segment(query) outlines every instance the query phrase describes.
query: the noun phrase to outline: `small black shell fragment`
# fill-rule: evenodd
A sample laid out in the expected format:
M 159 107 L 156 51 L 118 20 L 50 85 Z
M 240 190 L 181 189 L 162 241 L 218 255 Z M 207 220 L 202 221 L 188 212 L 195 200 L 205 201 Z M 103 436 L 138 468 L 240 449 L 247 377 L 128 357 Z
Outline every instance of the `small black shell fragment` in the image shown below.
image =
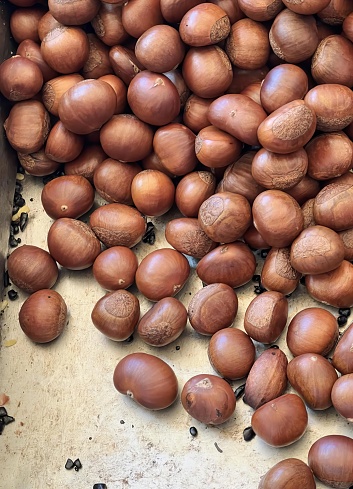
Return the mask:
M 4 407 L 0 407 L 0 418 L 7 415 L 8 414 L 6 408 Z
M 260 285 L 259 286 L 255 286 L 254 289 L 255 294 L 259 295 L 260 294 L 261 294 L 267 290 Z
M 234 392 L 235 396 L 237 400 L 241 398 L 245 391 L 245 386 L 246 384 L 244 383 L 236 388 Z
M 28 213 L 24 212 L 22 212 L 20 216 L 20 230 L 23 232 L 27 225 L 28 221 Z
M 76 459 L 73 463 L 75 471 L 79 471 L 82 467 L 82 464 L 79 459 Z
M 5 426 L 15 421 L 15 417 L 14 419 L 13 417 L 8 415 L 5 415 L 1 417 L 1 421 L 3 422 Z
M 9 287 L 10 283 L 8 271 L 7 269 L 4 273 L 4 277 L 3 281 L 4 287 L 5 288 Z
M 263 259 L 265 259 L 267 257 L 269 250 L 265 250 L 265 248 L 263 251 L 262 249 L 260 254 Z
M 10 247 L 14 248 L 18 246 L 18 242 L 16 238 L 14 238 L 14 236 L 10 234 L 9 243 Z
M 9 300 L 13 301 L 17 299 L 18 297 L 18 292 L 12 289 L 10 291 L 9 289 L 7 296 L 8 294 Z
M 347 322 L 347 317 L 343 315 L 339 315 L 341 316 L 338 316 L 337 321 L 339 327 L 344 326 Z
M 197 429 L 195 428 L 197 427 L 190 427 L 189 431 L 191 435 L 191 436 L 196 437 L 198 433 Z
M 350 308 L 340 308 L 338 311 L 339 315 L 346 316 L 344 317 L 349 317 L 351 313 L 351 312 Z
M 243 432 L 243 437 L 246 442 L 251 441 L 256 435 L 256 434 L 253 430 L 251 426 L 246 428 L 245 428 Z
M 155 241 L 155 233 L 154 229 L 155 229 L 154 225 L 152 222 L 148 222 L 147 224 L 146 231 L 143 237 L 142 236 L 142 240 L 144 243 L 148 243 L 152 245 L 153 245 Z
M 71 459 L 67 459 L 65 466 L 65 469 L 69 470 L 73 469 L 74 465 L 74 463 Z

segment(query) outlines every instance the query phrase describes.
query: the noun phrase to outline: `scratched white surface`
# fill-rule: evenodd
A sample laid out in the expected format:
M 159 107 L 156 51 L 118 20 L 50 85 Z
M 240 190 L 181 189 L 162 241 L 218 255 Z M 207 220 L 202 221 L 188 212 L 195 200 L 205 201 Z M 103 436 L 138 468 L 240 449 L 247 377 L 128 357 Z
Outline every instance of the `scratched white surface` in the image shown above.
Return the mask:
M 92 270 L 78 272 L 62 270 L 55 288 L 65 298 L 69 311 L 69 321 L 62 335 L 50 344 L 41 345 L 31 342 L 23 333 L 18 324 L 18 312 L 27 295 L 20 292 L 18 301 L 11 302 L 1 316 L 1 341 L 16 339 L 14 347 L 0 347 L 0 390 L 11 397 L 5 408 L 17 420 L 6 427 L 0 439 L 0 489 L 60 489 L 64 488 L 91 489 L 94 483 L 105 482 L 108 489 L 193 488 L 226 489 L 231 488 L 256 489 L 261 475 L 283 458 L 296 457 L 306 461 L 309 448 L 314 441 L 325 434 L 343 434 L 353 436 L 352 427 L 331 408 L 323 412 L 309 411 L 309 426 L 303 438 L 287 448 L 275 449 L 267 446 L 257 437 L 247 444 L 243 439 L 242 430 L 250 425 L 252 409 L 240 400 L 231 419 L 220 427 L 208 427 L 191 418 L 182 407 L 179 396 L 174 405 L 163 411 L 147 411 L 116 391 L 112 382 L 113 371 L 118 361 L 129 352 L 142 351 L 158 355 L 174 368 L 179 381 L 179 392 L 190 377 L 199 373 L 215 373 L 208 362 L 207 349 L 209 339 L 196 334 L 189 324 L 182 336 L 170 345 L 159 349 L 145 345 L 136 334 L 132 343 L 116 343 L 105 338 L 93 325 L 90 319 L 91 310 L 104 291 L 93 279 Z M 23 244 L 33 244 L 47 249 L 46 235 L 52 221 L 45 213 L 40 204 L 41 180 L 26 175 L 23 194 L 31 209 L 29 223 L 25 232 L 20 235 Z M 164 239 L 163 221 L 179 214 L 172 210 L 163 218 L 155 219 L 157 240 L 154 246 L 141 243 L 134 248 L 140 260 L 156 247 L 169 246 Z M 233 327 L 242 328 L 246 306 L 254 296 L 254 283 L 237 289 L 240 307 Z M 301 284 L 289 300 L 289 319 L 302 308 L 318 304 L 307 296 Z M 178 297 L 187 306 L 192 296 L 201 285 L 193 268 L 190 278 Z M 78 472 L 64 469 L 67 458 L 80 459 L 84 467 Z M 138 294 L 141 304 L 141 315 L 152 305 Z M 277 343 L 292 358 L 285 345 L 286 329 Z M 197 428 L 198 436 L 194 438 L 189 434 L 190 425 Z M 263 262 L 257 253 L 258 273 Z M 233 383 L 234 388 L 242 384 L 242 380 Z M 258 354 L 264 348 L 257 344 Z M 318 489 L 326 487 L 317 481 Z

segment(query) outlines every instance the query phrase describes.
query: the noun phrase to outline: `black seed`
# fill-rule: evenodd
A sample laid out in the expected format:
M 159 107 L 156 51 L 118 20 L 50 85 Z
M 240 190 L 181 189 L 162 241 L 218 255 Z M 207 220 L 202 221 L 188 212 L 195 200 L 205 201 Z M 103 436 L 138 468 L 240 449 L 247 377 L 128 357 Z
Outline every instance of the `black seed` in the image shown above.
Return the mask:
M 0 435 L 1 435 L 4 429 L 5 425 L 1 419 L 0 420 Z
M 275 349 L 279 349 L 279 346 L 275 344 L 273 346 L 272 344 L 269 348 Z
M 261 250 L 261 253 L 260 254 L 262 258 L 266 258 L 268 254 L 268 250 Z
M 17 299 L 18 297 L 18 292 L 12 289 L 8 291 L 8 296 L 11 301 L 13 301 Z
M 234 391 L 235 396 L 237 400 L 240 399 L 243 394 L 244 394 L 245 390 L 245 385 L 246 385 L 245 383 L 241 385 Z
M 178 346 L 180 345 L 176 346 L 176 350 L 180 350 L 180 346 Z
M 98 483 L 93 485 L 93 489 L 107 489 L 107 488 L 106 484 L 102 483 Z
M 70 470 L 74 467 L 74 463 L 71 459 L 67 459 L 65 466 L 65 469 Z
M 7 411 L 5 407 L 0 407 L 0 418 L 2 418 L 2 417 L 7 415 Z
M 5 288 L 9 287 L 10 283 L 8 271 L 7 269 L 4 273 L 4 280 L 3 278 L 4 288 Z
M 343 315 L 340 315 L 339 317 L 338 315 L 337 322 L 340 327 L 345 325 L 347 322 L 347 317 Z
M 289 298 L 290 298 L 292 294 L 291 292 L 290 294 L 288 294 L 284 297 Z
M 300 279 L 300 283 L 305 286 L 305 275 L 303 275 Z
M 257 274 L 252 277 L 253 282 L 255 282 L 260 283 L 261 277 L 261 276 Z
M 243 437 L 246 442 L 248 442 L 252 440 L 256 435 L 251 426 L 246 428 L 245 428 L 243 432 Z
M 246 398 L 245 394 L 242 399 L 245 404 L 248 404 Z
M 189 431 L 191 436 L 196 437 L 198 433 L 197 429 L 195 428 L 197 427 L 190 427 Z
M 22 241 L 21 238 L 17 238 L 17 242 L 19 245 Z
M 351 312 L 350 308 L 340 308 L 338 311 L 339 315 L 340 315 L 344 316 L 348 318 L 350 316 Z
M 82 468 L 82 464 L 79 459 L 77 459 L 73 462 L 74 468 L 77 472 L 78 471 Z
M 124 420 L 120 420 L 120 424 L 125 424 L 125 421 Z
M 24 168 L 19 164 L 17 168 L 17 173 L 19 173 L 24 174 L 25 172 Z
M 15 421 L 15 420 L 16 419 L 11 416 L 5 415 L 1 417 L 1 421 L 3 422 L 5 426 Z
M 14 215 L 18 212 L 19 208 L 19 207 L 18 205 L 14 205 L 12 209 L 12 215 Z
M 27 225 L 28 221 L 28 213 L 24 212 L 22 212 L 20 216 L 20 230 L 23 232 Z

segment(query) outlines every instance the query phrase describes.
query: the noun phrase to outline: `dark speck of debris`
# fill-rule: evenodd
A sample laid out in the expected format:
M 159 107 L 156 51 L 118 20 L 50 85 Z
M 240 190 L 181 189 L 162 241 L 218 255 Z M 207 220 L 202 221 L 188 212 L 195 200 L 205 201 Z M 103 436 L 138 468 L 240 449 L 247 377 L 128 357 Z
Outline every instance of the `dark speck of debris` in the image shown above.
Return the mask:
M 125 424 L 125 421 L 124 420 L 120 420 L 120 424 Z
M 180 346 L 178 346 L 180 345 L 176 346 L 176 350 L 180 350 Z
M 13 301 L 17 299 L 18 297 L 18 292 L 12 289 L 8 291 L 8 296 L 11 301 Z
M 69 470 L 73 469 L 74 465 L 74 463 L 71 459 L 67 459 L 65 466 L 65 469 Z
M 195 428 L 197 427 L 190 427 L 189 431 L 191 436 L 196 437 L 198 433 L 197 429 Z
M 259 283 L 261 279 L 260 275 L 256 275 L 258 274 L 254 275 L 252 279 L 253 281 L 254 282 Z
M 75 471 L 79 472 L 78 471 L 82 468 L 82 465 L 79 459 L 76 459 L 73 463 Z
M 35 200 L 32 198 L 28 199 L 32 202 Z
M 98 483 L 93 485 L 93 489 L 107 489 L 107 487 L 105 483 Z
M 214 445 L 219 453 L 223 453 L 223 450 L 219 447 L 217 443 L 215 441 Z
M 243 432 L 243 437 L 246 442 L 248 442 L 252 440 L 256 435 L 251 426 L 246 428 L 245 428 Z
M 89 437 L 89 440 L 92 440 L 92 437 Z

